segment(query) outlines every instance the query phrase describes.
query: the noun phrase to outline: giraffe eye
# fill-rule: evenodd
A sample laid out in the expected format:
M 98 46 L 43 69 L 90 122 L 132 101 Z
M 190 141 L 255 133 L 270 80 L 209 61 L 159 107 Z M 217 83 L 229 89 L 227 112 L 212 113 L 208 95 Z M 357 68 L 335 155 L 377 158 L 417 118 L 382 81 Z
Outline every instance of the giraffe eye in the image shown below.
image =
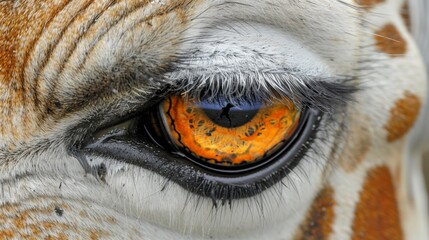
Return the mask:
M 208 170 L 217 172 L 230 173 L 247 171 L 257 169 L 274 160 L 276 155 L 285 150 L 285 146 L 290 142 L 299 125 L 301 113 L 291 101 L 278 101 L 267 103 L 259 101 L 238 101 L 233 103 L 221 100 L 213 101 L 195 101 L 179 96 L 173 96 L 168 98 L 152 110 L 148 117 L 143 118 L 137 125 L 141 132 L 155 141 L 164 148 L 182 155 L 194 163 Z
M 132 118 L 110 127 L 97 131 L 77 150 L 78 156 L 104 156 L 149 170 L 173 181 L 187 190 L 198 195 L 211 198 L 213 202 L 252 197 L 261 193 L 283 179 L 296 167 L 313 143 L 321 118 L 321 112 L 311 106 L 297 107 L 292 100 L 270 101 L 258 101 L 238 98 L 231 101 L 218 100 L 190 100 L 179 95 L 172 95 L 155 104 L 151 104 Z M 95 171 L 86 163 L 87 172 Z

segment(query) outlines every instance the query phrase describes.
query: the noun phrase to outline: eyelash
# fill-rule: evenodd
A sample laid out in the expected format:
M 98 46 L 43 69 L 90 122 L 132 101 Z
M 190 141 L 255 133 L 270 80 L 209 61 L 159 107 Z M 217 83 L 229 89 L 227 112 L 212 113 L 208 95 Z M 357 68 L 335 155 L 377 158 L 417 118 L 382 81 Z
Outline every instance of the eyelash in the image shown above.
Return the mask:
M 205 75 L 199 75 L 195 76 L 187 72 L 183 77 L 180 73 L 176 75 L 172 74 L 168 78 L 168 82 L 164 82 L 166 95 L 184 94 L 190 98 L 198 100 L 203 99 L 210 101 L 226 100 L 234 104 L 237 98 L 247 101 L 281 100 L 290 99 L 299 108 L 304 108 L 310 106 L 324 112 L 331 113 L 335 113 L 336 108 L 346 105 L 348 102 L 353 101 L 353 94 L 361 89 L 357 85 L 355 76 L 329 77 L 321 77 L 309 76 L 287 69 L 281 69 L 276 71 L 262 70 L 263 74 L 256 73 L 246 74 L 242 73 Z

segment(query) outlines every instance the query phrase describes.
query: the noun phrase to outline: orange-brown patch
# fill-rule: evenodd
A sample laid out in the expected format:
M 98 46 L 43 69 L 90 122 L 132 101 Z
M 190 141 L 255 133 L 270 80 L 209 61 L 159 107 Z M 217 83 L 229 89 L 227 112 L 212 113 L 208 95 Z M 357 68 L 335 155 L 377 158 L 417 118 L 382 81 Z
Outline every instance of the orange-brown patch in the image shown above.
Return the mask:
M 375 6 L 376 5 L 381 3 L 385 1 L 386 0 L 355 0 L 358 5 L 367 10 Z
M 407 49 L 407 44 L 396 27 L 392 24 L 386 24 L 386 25 L 376 32 L 374 36 L 376 43 L 376 48 L 380 51 L 384 53 L 388 54 L 392 57 L 398 57 L 398 55 L 401 55 L 406 53 Z
M 97 240 L 101 238 L 104 234 L 103 234 L 99 231 L 94 231 L 96 230 L 90 232 L 90 239 L 93 240 Z
M 401 16 L 403 20 L 405 25 L 410 32 L 411 30 L 411 23 L 409 14 L 409 10 L 408 1 L 405 1 L 401 9 Z
M 39 1 L 24 1 L 19 4 L 19 8 L 13 1 L 6 1 L 0 5 L 0 24 L 1 28 L 0 41 L 0 80 L 7 82 L 12 81 L 14 75 L 16 78 L 22 71 L 22 65 L 25 60 L 24 57 L 26 51 L 33 46 L 35 38 L 40 35 L 46 25 L 58 12 L 59 7 L 65 3 L 51 3 Z M 21 88 L 23 79 L 15 79 L 16 87 Z
M 4 33 L 0 34 L 0 80 L 6 79 L 10 79 L 11 73 L 15 65 L 15 50 L 17 46 L 17 40 L 19 33 L 16 26 L 18 24 L 12 24 L 8 22 L 1 21 L 1 20 L 5 20 L 8 16 L 11 8 L 14 2 L 9 1 L 0 5 L 0 24 L 3 28 L 7 26 L 9 30 L 7 34 Z
M 31 231 L 34 237 L 35 236 L 40 236 L 42 232 L 41 233 L 41 229 L 38 223 L 37 225 L 35 224 L 32 224 L 28 225 L 28 226 Z
M 403 137 L 413 126 L 419 114 L 421 106 L 421 102 L 418 96 L 408 92 L 406 92 L 404 97 L 396 101 L 394 106 L 390 109 L 390 117 L 388 121 L 384 127 L 387 132 L 387 141 L 392 142 Z
M 353 232 L 352 239 L 355 240 L 399 240 L 403 239 L 403 234 L 401 226 L 395 192 L 391 174 L 387 167 L 377 167 L 369 172 L 363 186 L 363 188 L 360 194 L 360 199 L 355 210 L 355 218 L 352 227 Z
M 29 208 L 27 207 L 35 203 L 30 201 L 32 203 L 24 202 L 21 204 L 10 204 L 0 205 L 0 218 L 5 220 L 0 227 L 0 239 L 9 239 L 14 237 L 18 239 L 67 239 L 67 234 L 78 234 L 89 238 L 98 239 L 108 235 L 108 233 L 104 231 L 91 228 L 79 227 L 78 222 L 74 223 L 70 223 L 63 217 L 56 217 L 53 206 L 61 206 L 61 208 L 72 211 L 71 207 L 66 204 L 59 204 L 55 202 L 49 206 Z M 2 229 L 2 226 L 10 226 L 11 229 Z M 38 219 L 45 219 L 35 222 Z
M 24 128 L 35 127 L 33 115 L 34 111 L 33 107 L 34 89 L 30 86 L 32 82 L 27 82 L 23 79 L 24 63 L 28 57 L 26 53 L 33 47 L 35 40 L 45 28 L 47 24 L 54 16 L 58 12 L 58 8 L 63 5 L 66 1 L 43 1 L 30 0 L 26 1 L 0 1 L 0 92 L 2 96 L 7 96 L 7 98 L 0 100 L 0 108 L 2 116 L 0 129 L 2 136 L 7 136 L 13 139 L 23 138 L 27 133 Z M 14 144 L 9 142 L 8 147 L 13 150 Z
M 13 231 L 11 230 L 2 230 L 4 231 L 0 231 L 0 239 L 9 239 L 14 237 L 15 235 Z
M 301 223 L 300 227 L 294 239 L 299 240 L 299 239 L 312 240 L 321 240 L 328 239 L 333 230 L 332 225 L 334 221 L 335 216 L 334 209 L 335 204 L 334 197 L 334 191 L 331 187 L 327 187 L 320 191 L 313 203 L 303 223 Z
M 346 172 L 350 172 L 354 170 L 365 158 L 372 145 L 372 141 L 370 133 L 368 129 L 368 119 L 353 115 L 350 117 L 357 121 L 351 122 L 350 128 L 346 138 L 345 143 L 339 156 L 339 161 L 340 165 Z

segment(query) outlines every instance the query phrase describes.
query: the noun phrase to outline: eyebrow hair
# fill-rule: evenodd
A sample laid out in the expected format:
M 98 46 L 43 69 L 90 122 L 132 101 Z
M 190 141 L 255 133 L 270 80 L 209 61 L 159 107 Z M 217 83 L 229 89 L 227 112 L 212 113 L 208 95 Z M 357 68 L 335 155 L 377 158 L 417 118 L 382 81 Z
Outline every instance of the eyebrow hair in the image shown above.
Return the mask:
M 170 94 L 175 93 L 180 93 L 192 99 L 211 101 L 227 101 L 233 104 L 242 101 L 251 102 L 285 100 L 292 100 L 296 106 L 301 107 L 312 106 L 324 112 L 330 113 L 336 110 L 340 106 L 342 106 L 353 100 L 353 94 L 361 89 L 354 80 L 357 78 L 350 76 L 325 78 L 321 77 L 309 76 L 288 70 L 275 70 L 271 71 L 245 72 L 223 73 L 218 73 L 209 75 L 185 74 L 173 74 L 167 79 L 168 91 Z

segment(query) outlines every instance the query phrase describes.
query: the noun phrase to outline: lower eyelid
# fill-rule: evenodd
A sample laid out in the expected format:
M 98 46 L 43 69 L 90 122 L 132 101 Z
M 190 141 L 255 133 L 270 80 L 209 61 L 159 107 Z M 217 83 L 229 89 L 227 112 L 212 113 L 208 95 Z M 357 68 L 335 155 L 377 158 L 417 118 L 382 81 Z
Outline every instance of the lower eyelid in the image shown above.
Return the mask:
M 230 200 L 226 198 L 216 200 L 191 193 L 167 178 L 158 174 L 136 166 L 120 163 L 111 158 L 93 156 L 93 163 L 99 163 L 104 162 L 109 170 L 105 182 L 109 190 L 119 194 L 120 201 L 106 201 L 103 206 L 117 209 L 128 217 L 135 217 L 141 221 L 154 223 L 160 226 L 180 232 L 192 227 L 191 233 L 198 233 L 202 230 L 206 236 L 212 229 L 219 233 L 236 233 L 240 231 L 248 231 L 263 224 L 275 224 L 296 209 L 306 199 L 311 199 L 311 190 L 317 182 L 311 181 L 300 181 L 299 178 L 306 178 L 300 171 L 295 171 L 291 176 L 285 177 L 282 181 L 256 196 L 248 198 Z M 307 159 L 301 167 L 315 174 L 314 167 L 310 164 L 311 160 Z

